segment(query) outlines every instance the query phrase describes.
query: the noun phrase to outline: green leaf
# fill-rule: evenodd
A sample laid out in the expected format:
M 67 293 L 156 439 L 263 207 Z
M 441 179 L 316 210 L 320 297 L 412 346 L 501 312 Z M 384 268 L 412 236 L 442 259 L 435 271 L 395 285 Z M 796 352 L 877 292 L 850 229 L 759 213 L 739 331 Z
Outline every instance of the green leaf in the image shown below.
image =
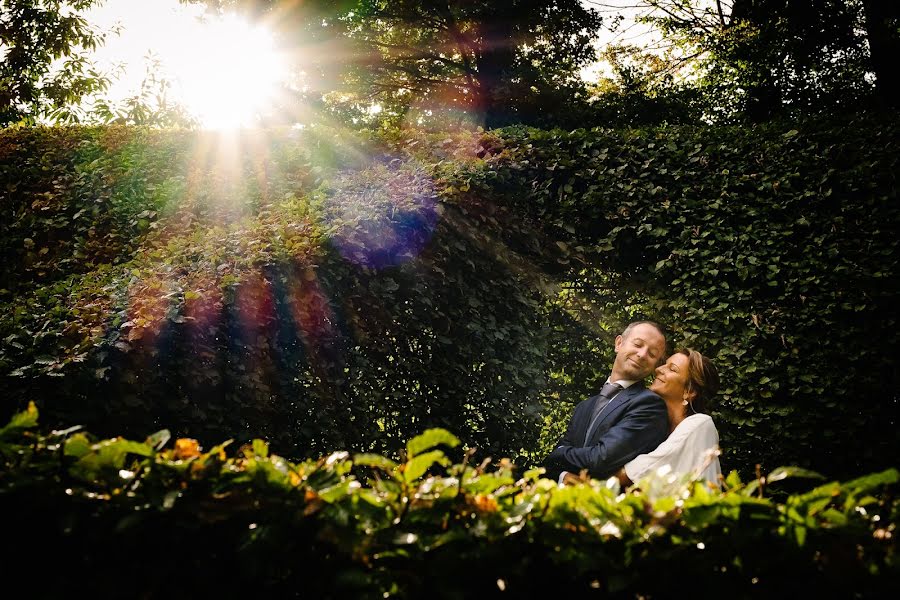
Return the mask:
M 807 531 L 806 527 L 800 526 L 794 526 L 793 530 L 795 537 L 798 546 L 803 547 L 805 543 L 807 535 Z
M 367 466 L 380 469 L 386 472 L 393 472 L 399 466 L 396 462 L 377 454 L 363 453 L 353 456 L 353 463 L 358 466 Z
M 254 439 L 252 442 L 252 451 L 256 457 L 267 458 L 269 455 L 269 451 L 268 444 L 264 441 L 260 439 Z
M 846 525 L 848 521 L 847 516 L 833 508 L 829 508 L 821 513 L 820 518 L 833 527 L 842 527 Z
M 446 445 L 450 447 L 457 447 L 460 443 L 458 438 L 446 430 L 439 428 L 426 430 L 426 431 L 408 441 L 407 446 L 407 458 L 412 459 L 420 453 L 424 451 L 439 445 Z
M 166 445 L 171 438 L 171 432 L 167 429 L 163 429 L 152 434 L 145 440 L 145 444 L 151 446 L 154 450 L 158 451 Z
M 867 475 L 850 481 L 845 484 L 845 488 L 859 491 L 866 490 L 886 485 L 896 484 L 900 479 L 900 473 L 895 467 L 884 471 Z
M 341 499 L 351 495 L 353 491 L 359 488 L 359 483 L 354 480 L 345 480 L 335 485 L 321 489 L 317 491 L 318 496 L 327 503 L 333 503 Z
M 767 477 L 767 481 L 770 483 L 780 481 L 787 478 L 825 479 L 824 476 L 816 472 L 798 467 L 788 467 L 784 466 L 774 469 Z
M 64 447 L 64 455 L 68 457 L 79 458 L 91 452 L 92 444 L 87 435 L 83 433 L 77 433 L 66 439 Z
M 149 457 L 153 456 L 153 449 L 148 445 L 120 438 L 110 439 L 92 445 L 89 452 L 81 456 L 74 468 L 74 473 L 84 478 L 93 479 L 100 477 L 102 472 L 108 470 L 118 470 L 123 467 L 125 458 L 128 454 L 135 454 L 140 456 Z M 81 447 L 76 446 L 72 447 L 73 452 L 81 451 Z
M 697 506 L 686 510 L 683 514 L 683 518 L 685 525 L 696 530 L 701 529 L 713 523 L 719 518 L 720 510 L 717 506 Z
M 403 469 L 403 477 L 408 483 L 420 478 L 433 464 L 438 463 L 444 466 L 449 466 L 450 462 L 441 450 L 433 450 L 417 456 L 406 463 Z
M 0 439 L 20 434 L 22 430 L 36 427 L 38 422 L 38 411 L 33 401 L 28 403 L 28 406 L 26 410 L 13 415 L 9 423 L 0 430 Z
M 731 470 L 725 480 L 726 485 L 730 488 L 736 488 L 741 486 L 741 482 L 739 474 L 737 470 Z

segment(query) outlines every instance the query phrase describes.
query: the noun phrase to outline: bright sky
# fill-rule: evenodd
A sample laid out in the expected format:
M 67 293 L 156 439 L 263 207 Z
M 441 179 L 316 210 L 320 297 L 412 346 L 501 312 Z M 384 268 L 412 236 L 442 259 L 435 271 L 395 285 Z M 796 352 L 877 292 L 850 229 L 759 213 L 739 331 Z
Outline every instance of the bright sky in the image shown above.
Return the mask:
M 650 46 L 660 39 L 658 35 L 654 35 L 650 26 L 636 22 L 637 18 L 649 13 L 649 9 L 639 7 L 637 0 L 582 0 L 582 4 L 599 12 L 604 19 L 604 26 L 598 34 L 596 46 L 601 48 L 611 44 L 636 45 Z M 602 74 L 608 74 L 610 70 L 607 63 L 599 62 L 583 69 L 581 74 L 584 79 L 594 81 Z M 617 16 L 622 18 L 613 28 Z
M 196 17 L 202 14 L 202 8 L 197 6 L 182 6 L 175 0 L 106 0 L 104 4 L 86 13 L 87 20 L 106 30 L 117 24 L 123 26 L 120 35 L 109 35 L 105 44 L 97 53 L 101 65 L 108 68 L 115 64 L 124 64 L 126 70 L 120 81 L 115 84 L 111 95 L 116 99 L 132 93 L 140 84 L 144 70 L 144 56 L 151 50 L 166 62 L 172 62 L 185 52 L 190 52 L 192 36 L 201 25 L 197 22 Z
M 177 0 L 106 0 L 103 6 L 97 7 L 86 15 L 89 21 L 104 29 L 121 26 L 120 35 L 108 35 L 106 44 L 97 52 L 98 65 L 110 70 L 121 64 L 125 69 L 109 92 L 110 99 L 114 101 L 133 95 L 139 90 L 148 63 L 145 57 L 151 52 L 162 64 L 164 73 L 173 83 L 173 96 L 186 104 L 187 108 L 200 119 L 204 126 L 212 128 L 233 127 L 252 123 L 254 115 L 275 92 L 276 85 L 286 77 L 285 66 L 273 49 L 273 42 L 268 31 L 253 28 L 238 19 L 201 19 L 203 8 L 197 5 L 182 6 Z
M 122 28 L 120 36 L 110 35 L 97 55 L 99 64 L 109 69 L 121 63 L 125 70 L 108 94 L 113 102 L 137 93 L 144 76 L 146 67 L 145 57 L 150 51 L 162 62 L 168 78 L 174 83 L 173 96 L 184 103 L 206 127 L 232 127 L 251 123 L 255 112 L 274 92 L 274 88 L 285 75 L 280 59 L 272 51 L 271 40 L 264 31 L 252 30 L 239 21 L 222 22 L 199 19 L 204 9 L 197 5 L 182 6 L 177 0 L 106 0 L 104 4 L 87 13 L 87 19 L 105 30 L 119 24 Z M 609 23 L 616 14 L 624 12 L 628 18 L 614 32 L 600 31 L 600 42 L 645 43 L 647 27 L 633 22 L 635 0 L 582 0 L 585 4 L 599 10 Z M 603 69 L 599 64 L 582 71 L 585 79 L 595 79 Z

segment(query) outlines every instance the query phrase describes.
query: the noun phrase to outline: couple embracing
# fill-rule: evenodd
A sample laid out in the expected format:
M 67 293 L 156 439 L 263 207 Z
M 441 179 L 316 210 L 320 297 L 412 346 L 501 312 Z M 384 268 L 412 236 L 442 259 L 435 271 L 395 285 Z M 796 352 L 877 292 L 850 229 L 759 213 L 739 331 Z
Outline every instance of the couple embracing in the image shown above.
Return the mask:
M 616 356 L 610 376 L 600 393 L 583 401 L 576 407 L 565 434 L 543 463 L 547 476 L 562 484 L 578 482 L 577 475 L 583 471 L 596 478 L 618 477 L 623 485 L 629 485 L 666 464 L 676 473 L 691 473 L 717 485 L 722 473 L 717 455 L 718 433 L 706 411 L 718 388 L 719 380 L 716 369 L 708 359 L 694 350 L 678 350 L 665 361 L 666 341 L 661 326 L 649 321 L 639 321 L 630 324 L 615 340 Z M 655 371 L 655 378 L 649 388 L 644 387 L 643 380 Z

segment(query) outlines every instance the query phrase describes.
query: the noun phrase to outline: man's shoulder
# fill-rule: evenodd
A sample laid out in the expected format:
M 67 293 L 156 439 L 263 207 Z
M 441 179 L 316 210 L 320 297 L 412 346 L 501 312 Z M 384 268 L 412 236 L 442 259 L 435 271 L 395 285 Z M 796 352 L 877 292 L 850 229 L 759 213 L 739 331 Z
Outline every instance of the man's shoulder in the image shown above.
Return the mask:
M 628 400 L 626 410 L 638 408 L 645 410 L 656 412 L 666 412 L 665 403 L 659 395 L 643 386 L 634 392 Z
M 646 387 L 642 384 L 635 384 L 633 387 L 632 398 L 633 400 L 642 399 L 640 400 L 658 401 L 663 402 L 660 396 Z

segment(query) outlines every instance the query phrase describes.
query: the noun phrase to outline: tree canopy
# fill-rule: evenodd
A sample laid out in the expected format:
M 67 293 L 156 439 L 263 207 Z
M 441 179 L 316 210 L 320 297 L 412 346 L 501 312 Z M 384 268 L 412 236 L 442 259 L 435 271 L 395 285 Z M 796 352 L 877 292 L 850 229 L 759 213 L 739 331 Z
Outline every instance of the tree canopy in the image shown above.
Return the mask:
M 273 30 L 293 73 L 264 123 L 310 121 L 310 116 L 335 118 L 346 124 L 474 124 L 494 127 L 515 124 L 570 128 L 581 126 L 638 126 L 651 124 L 756 122 L 813 115 L 842 115 L 896 108 L 900 94 L 900 70 L 894 57 L 900 54 L 900 4 L 869 0 L 816 0 L 804 3 L 776 0 L 639 0 L 634 3 L 516 0 L 501 3 L 359 0 L 293 2 L 284 0 L 180 0 L 185 4 L 203 5 L 212 13 L 237 12 Z M 111 81 L 91 64 L 91 53 L 104 43 L 105 33 L 90 24 L 84 15 L 101 0 L 4 0 L 0 26 L 0 124 L 95 120 L 164 126 L 190 123 L 168 92 L 161 70 L 152 64 L 141 89 L 119 106 L 102 96 Z M 638 38 L 627 43 L 600 45 L 601 28 L 617 29 L 621 15 L 605 18 L 627 9 L 643 9 L 640 19 L 661 34 L 663 52 Z M 584 81 L 580 73 L 597 59 L 598 51 L 609 67 L 596 85 Z M 83 100 L 90 96 L 97 110 L 89 113 Z
M 411 110 L 420 115 L 443 111 L 476 113 L 488 127 L 514 123 L 538 123 L 571 110 L 571 102 L 586 100 L 585 89 L 578 70 L 596 57 L 592 42 L 602 21 L 598 14 L 577 0 L 512 0 L 502 3 L 477 3 L 461 0 L 430 2 L 368 0 L 296 3 L 273 0 L 184 0 L 206 4 L 213 11 L 238 10 L 267 21 L 293 49 L 296 68 L 305 75 L 303 84 L 316 93 L 328 95 L 333 104 L 348 109 L 364 110 L 377 103 L 388 118 L 401 118 Z
M 32 124 L 42 119 L 61 122 L 78 121 L 79 101 L 89 94 L 105 90 L 109 83 L 108 77 L 94 68 L 90 60 L 90 53 L 103 43 L 105 34 L 85 19 L 84 12 L 94 5 L 100 4 L 102 0 L 1 0 L 0 5 L 0 90 L 0 126 L 21 122 Z
M 787 0 L 718 0 L 714 2 L 674 0 L 641 0 L 655 11 L 644 20 L 659 28 L 666 40 L 682 50 L 673 60 L 680 65 L 688 64 L 697 89 L 703 94 L 703 112 L 708 120 L 738 120 L 763 121 L 784 116 L 857 113 L 861 110 L 896 107 L 900 70 L 892 58 L 900 54 L 900 5 L 876 0 L 816 0 L 800 3 Z

